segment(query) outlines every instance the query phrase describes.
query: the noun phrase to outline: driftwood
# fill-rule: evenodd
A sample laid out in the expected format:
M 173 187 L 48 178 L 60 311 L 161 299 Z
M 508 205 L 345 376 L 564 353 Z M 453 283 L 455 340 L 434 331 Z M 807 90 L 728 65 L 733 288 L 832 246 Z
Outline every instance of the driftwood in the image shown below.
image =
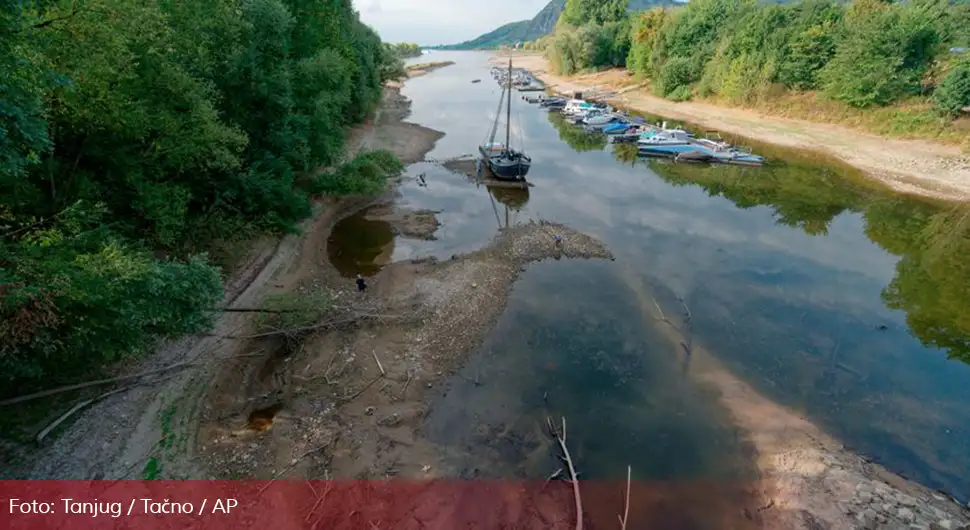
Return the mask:
M 366 319 L 383 320 L 404 318 L 398 315 L 381 315 L 377 314 L 361 313 L 350 317 L 330 320 L 309 326 L 289 329 L 280 329 L 248 335 L 207 335 L 225 339 L 242 340 L 247 340 L 279 336 L 291 336 L 300 333 L 318 331 L 326 329 L 335 328 L 347 324 L 354 324 Z
M 627 526 L 629 510 L 630 493 L 631 479 L 631 466 L 628 466 L 627 484 L 626 488 L 625 505 L 624 514 L 622 518 L 618 515 L 621 530 L 626 530 Z
M 171 365 L 165 367 L 136 374 L 92 381 L 65 386 L 16 397 L 0 401 L 0 407 L 12 405 L 58 394 L 90 387 L 132 380 L 172 370 L 186 368 L 195 364 L 190 362 L 184 362 Z
M 582 503 L 577 473 L 566 444 L 566 421 L 564 416 L 562 419 L 562 429 L 561 433 L 557 431 L 552 423 L 551 419 L 547 417 L 547 426 L 551 434 L 557 441 L 563 454 L 561 458 L 567 465 L 574 494 L 574 499 L 576 507 L 576 530 L 583 530 L 583 514 Z
M 339 399 L 342 404 L 352 401 L 358 397 L 364 392 L 372 386 L 378 381 L 385 377 L 382 375 L 373 379 L 357 392 L 353 394 Z
M 376 352 L 372 351 L 373 356 L 382 375 L 383 376 L 387 375 L 379 359 L 376 354 Z
M 275 473 L 271 479 L 258 491 L 257 498 L 261 496 L 273 483 L 279 479 L 286 473 L 297 465 L 303 460 L 309 456 L 319 452 L 336 443 L 339 438 L 339 435 L 330 441 L 304 453 L 294 460 L 290 465 Z
M 169 375 L 149 381 L 140 382 L 104 393 L 96 397 L 85 400 L 78 403 L 51 423 L 41 431 L 37 435 L 35 439 L 38 444 L 42 442 L 55 428 L 79 411 L 95 403 L 114 395 L 128 391 L 138 386 L 158 383 L 175 377 L 179 374 L 169 374 Z

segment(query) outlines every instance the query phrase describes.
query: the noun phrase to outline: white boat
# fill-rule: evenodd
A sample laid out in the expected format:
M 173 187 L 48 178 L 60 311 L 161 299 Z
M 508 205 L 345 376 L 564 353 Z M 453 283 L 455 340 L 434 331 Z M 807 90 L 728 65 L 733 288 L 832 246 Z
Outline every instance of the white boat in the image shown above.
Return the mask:
M 573 99 L 568 101 L 562 111 L 563 115 L 571 115 L 579 113 L 581 111 L 593 108 L 595 107 L 593 105 L 581 99 Z
M 584 121 L 585 124 L 593 126 L 600 126 L 608 124 L 618 119 L 617 115 L 611 112 L 604 112 L 606 111 L 592 115 L 588 115 Z

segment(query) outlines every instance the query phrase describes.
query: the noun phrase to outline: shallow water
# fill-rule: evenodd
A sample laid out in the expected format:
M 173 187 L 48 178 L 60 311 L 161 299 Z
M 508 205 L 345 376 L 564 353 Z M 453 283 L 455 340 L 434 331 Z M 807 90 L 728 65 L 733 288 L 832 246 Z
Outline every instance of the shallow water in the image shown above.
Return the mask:
M 966 216 L 946 205 L 895 196 L 861 179 L 859 173 L 812 154 L 747 142 L 770 161 L 764 168 L 712 167 L 637 160 L 627 149 L 612 149 L 513 95 L 513 133 L 533 159 L 530 195 L 493 194 L 431 161 L 409 166 L 408 174 L 426 173 L 427 188 L 404 182 L 401 205 L 442 210 L 436 242 L 394 239 L 391 260 L 428 254 L 444 257 L 482 247 L 504 223 L 541 218 L 565 223 L 602 238 L 618 256 L 616 262 L 552 262 L 532 266 L 515 286 L 508 309 L 483 345 L 435 405 L 426 428 L 434 440 L 505 464 L 476 472 L 483 475 L 544 477 L 557 466 L 541 444 L 544 416 L 566 415 L 585 477 L 617 478 L 632 464 L 635 479 L 745 479 L 751 472 L 750 453 L 711 394 L 684 378 L 684 360 L 644 317 L 633 291 L 643 285 L 672 319 L 681 317 L 677 297 L 683 297 L 693 313 L 694 341 L 717 355 L 730 370 L 768 396 L 812 419 L 847 445 L 898 472 L 966 500 L 970 492 L 970 367 L 957 358 L 970 359 L 970 268 L 962 263 L 970 250 Z M 471 52 L 433 52 L 421 60 L 455 60 L 458 64 L 408 82 L 403 93 L 414 101 L 410 120 L 446 133 L 428 159 L 442 160 L 471 153 L 485 137 L 496 109 L 500 90 L 488 75 L 487 55 Z M 346 256 L 340 267 L 347 274 L 375 271 L 367 256 L 389 252 L 384 228 L 369 228 L 353 218 L 339 225 L 333 237 Z M 474 456 L 464 456 L 456 464 L 476 475 Z

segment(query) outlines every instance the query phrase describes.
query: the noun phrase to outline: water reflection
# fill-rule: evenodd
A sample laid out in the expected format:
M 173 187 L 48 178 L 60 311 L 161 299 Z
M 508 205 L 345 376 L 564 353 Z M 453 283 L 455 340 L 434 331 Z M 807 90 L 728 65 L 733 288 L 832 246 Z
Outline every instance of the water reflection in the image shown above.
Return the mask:
M 561 113 L 553 111 L 548 114 L 549 122 L 555 127 L 559 134 L 559 137 L 568 145 L 577 152 L 603 150 L 606 146 L 608 141 L 605 135 L 593 132 L 586 131 L 583 127 L 575 125 L 566 120 Z
M 713 425 L 724 421 L 716 402 L 680 376 L 685 359 L 652 334 L 623 292 L 643 284 L 668 314 L 679 309 L 678 295 L 686 299 L 694 315 L 694 340 L 761 392 L 811 418 L 846 443 L 894 469 L 966 500 L 970 495 L 970 448 L 966 444 L 970 420 L 970 366 L 946 358 L 970 360 L 970 271 L 961 259 L 970 249 L 965 209 L 895 196 L 826 158 L 732 138 L 768 158 L 765 168 L 689 165 L 636 158 L 635 146 L 607 146 L 603 135 L 591 135 L 533 106 L 516 110 L 533 166 L 529 177 L 536 187 L 518 214 L 563 222 L 604 239 L 617 255 L 617 262 L 595 265 L 561 261 L 526 273 L 503 321 L 471 363 L 500 374 L 472 392 L 495 392 L 495 402 L 462 392 L 459 380 L 437 410 L 457 409 L 454 426 L 480 416 L 518 436 L 541 414 L 541 388 L 558 388 L 584 461 L 605 476 L 625 476 L 625 463 L 608 461 L 634 453 L 630 439 L 647 447 L 633 474 L 668 479 L 678 473 L 716 474 L 711 454 L 735 462 L 743 447 L 719 448 L 722 437 L 694 426 L 692 417 Z M 462 155 L 481 141 L 481 132 L 468 123 L 489 123 L 496 95 L 493 83 L 467 84 L 488 68 L 486 54 L 456 53 L 448 56 L 459 64 L 408 82 L 404 93 L 414 100 L 411 120 L 448 132 L 430 156 L 441 159 Z M 496 211 L 507 207 L 462 177 L 442 172 L 429 189 L 405 186 L 401 190 L 409 207 L 444 210 L 438 241 L 422 245 L 420 252 L 444 257 L 483 246 L 494 236 Z M 606 417 L 636 417 L 638 421 L 605 425 Z M 559 369 L 525 368 L 532 362 L 552 364 Z M 514 464 L 524 453 L 515 451 L 506 455 Z M 634 392 L 627 386 L 631 380 L 643 383 Z M 672 452 L 689 447 L 684 460 Z M 617 370 L 595 368 L 614 361 Z
M 341 276 L 349 278 L 357 275 L 372 276 L 391 260 L 394 249 L 394 231 L 391 225 L 385 221 L 368 218 L 368 209 L 341 220 L 335 225 L 328 240 L 327 247 L 329 261 L 340 272 Z

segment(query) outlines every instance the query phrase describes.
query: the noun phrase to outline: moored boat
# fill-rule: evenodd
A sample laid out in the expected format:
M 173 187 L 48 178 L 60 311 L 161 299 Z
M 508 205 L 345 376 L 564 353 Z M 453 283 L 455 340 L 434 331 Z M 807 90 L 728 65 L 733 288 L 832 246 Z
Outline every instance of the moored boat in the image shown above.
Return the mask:
M 510 58 L 507 80 L 500 97 L 499 107 L 487 142 L 479 146 L 479 151 L 482 156 L 482 161 L 497 180 L 524 181 L 526 175 L 531 167 L 531 158 L 521 151 L 513 149 L 511 145 L 511 93 L 513 88 L 512 73 L 512 63 Z M 495 138 L 503 104 L 506 106 L 506 136 L 505 143 L 496 143 Z

